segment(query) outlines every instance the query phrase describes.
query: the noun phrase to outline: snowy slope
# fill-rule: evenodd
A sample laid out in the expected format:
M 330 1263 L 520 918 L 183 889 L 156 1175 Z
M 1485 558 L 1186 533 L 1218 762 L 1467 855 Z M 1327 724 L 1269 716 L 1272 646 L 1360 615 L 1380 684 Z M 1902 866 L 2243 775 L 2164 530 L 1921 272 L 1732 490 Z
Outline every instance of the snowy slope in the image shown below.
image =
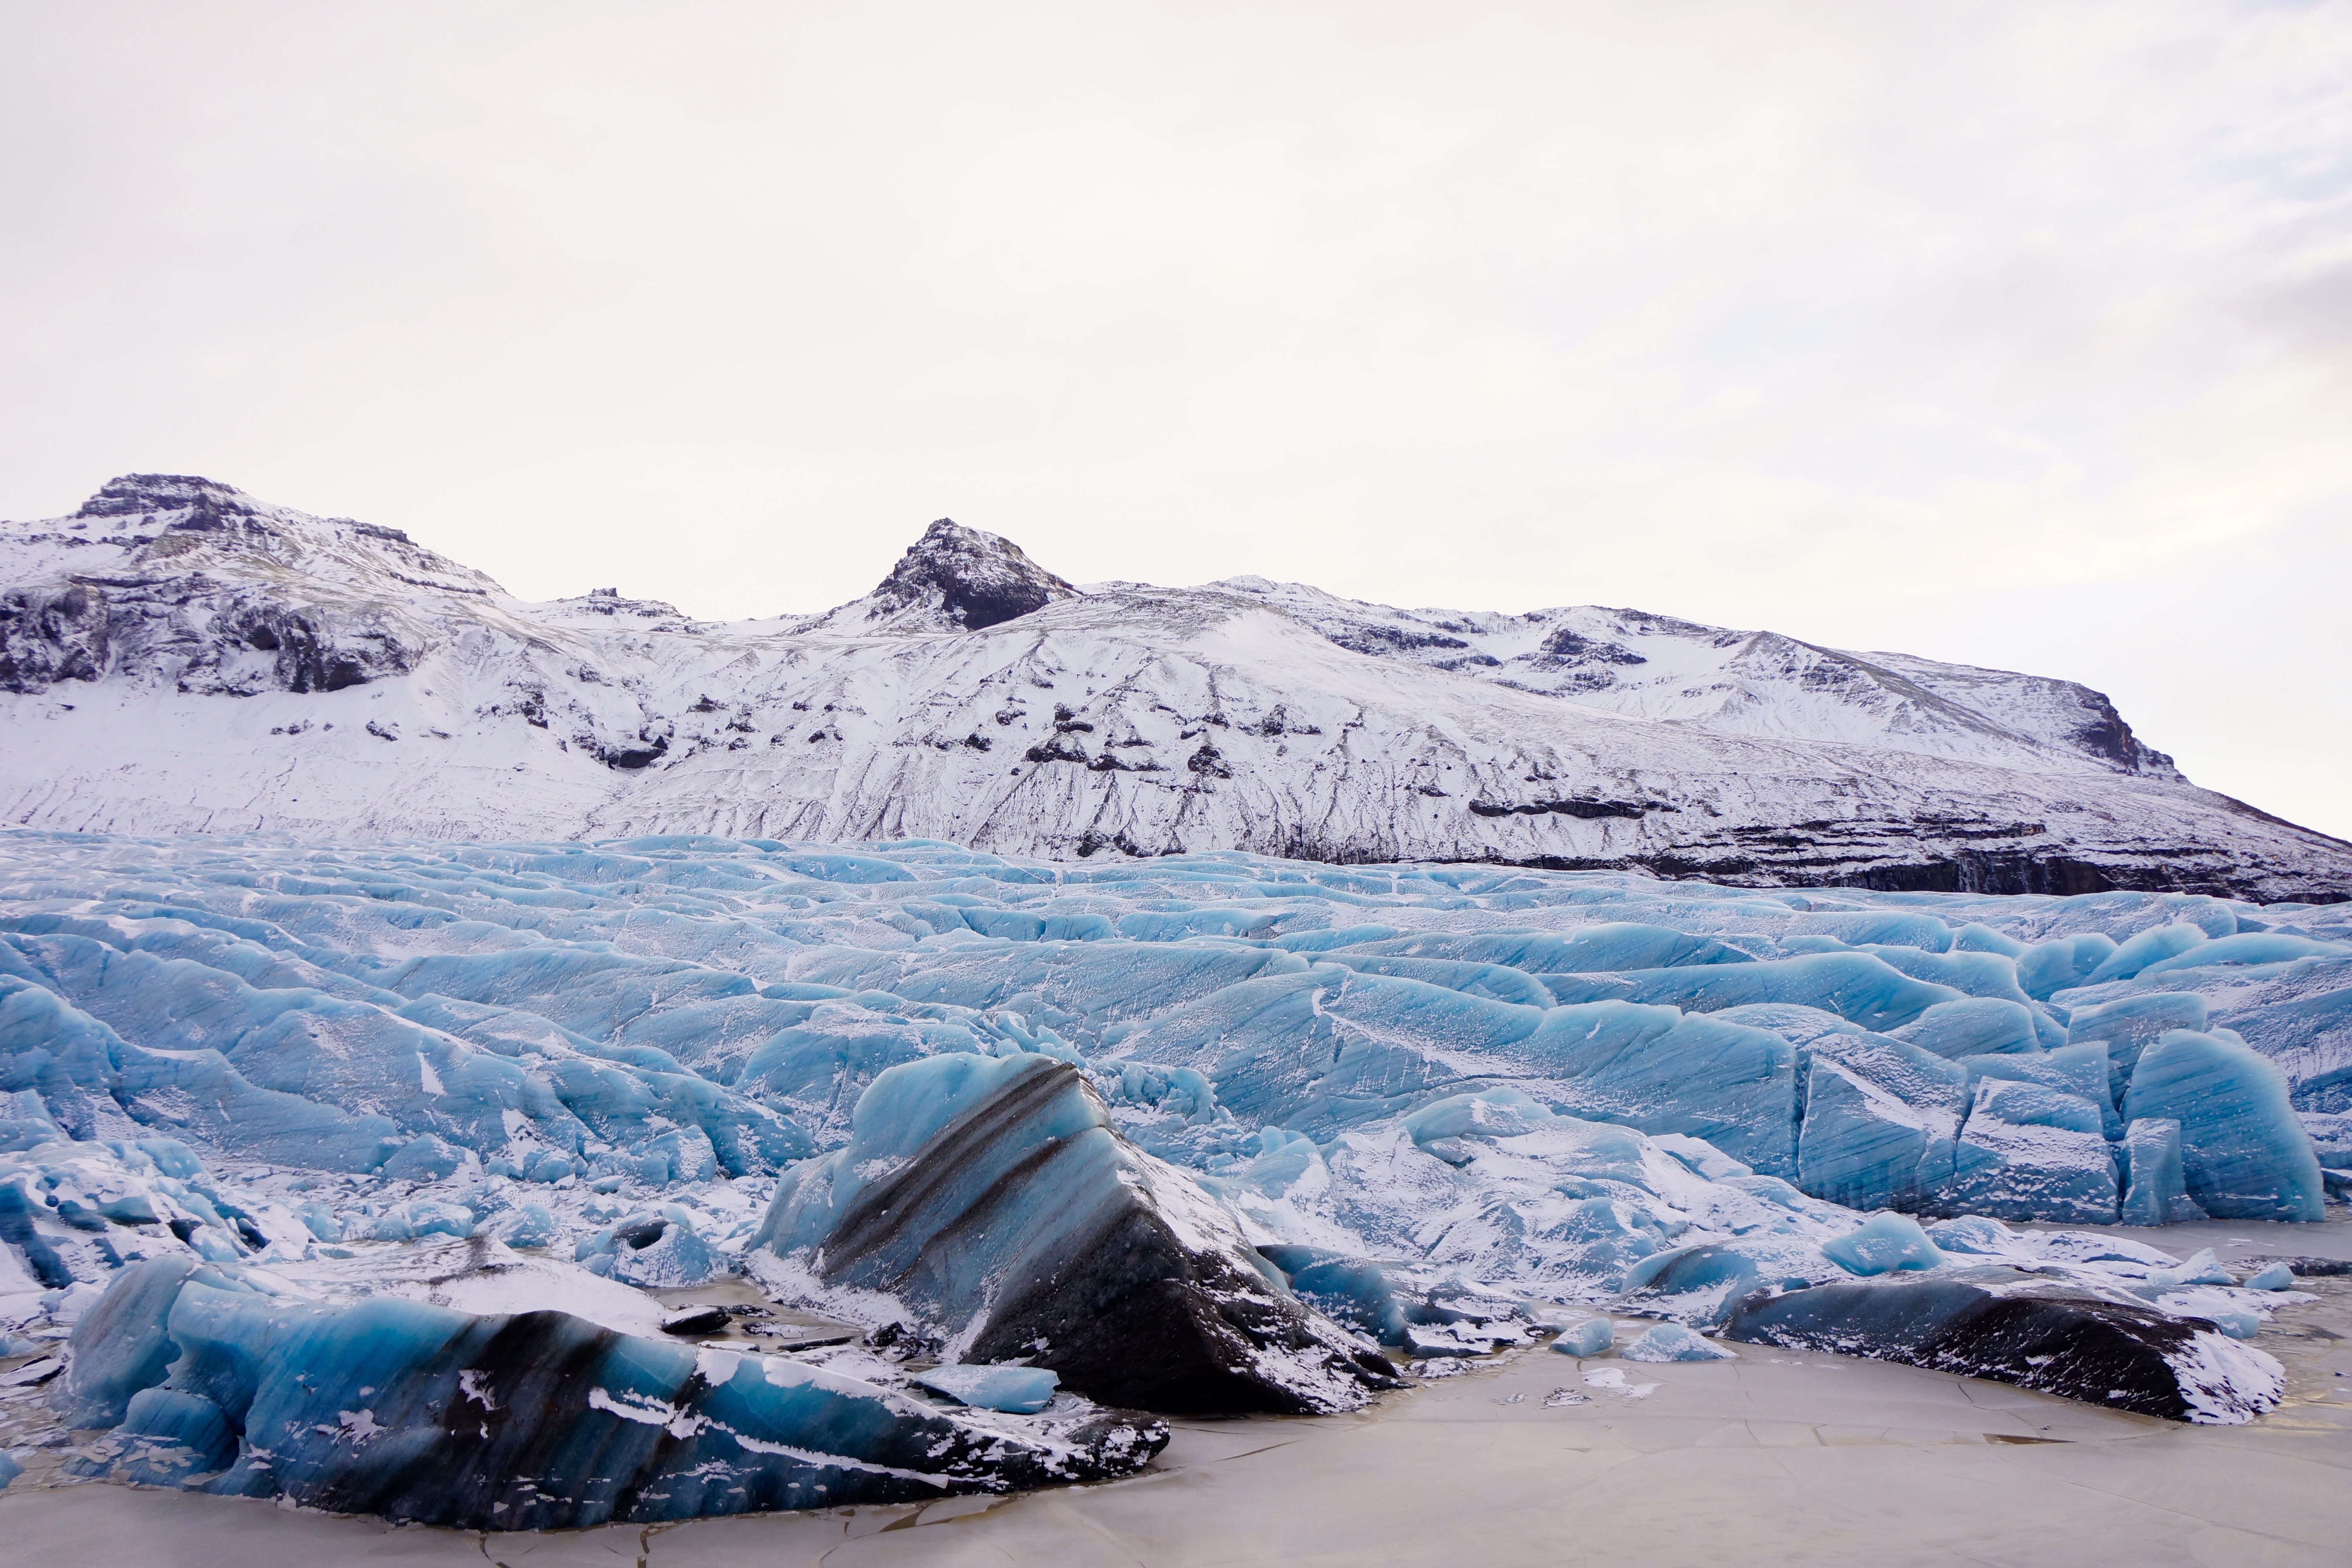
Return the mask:
M 111 482 L 71 518 L 0 526 L 0 822 L 107 832 L 274 831 L 312 837 L 568 837 L 688 832 L 837 842 L 914 837 L 1050 859 L 1230 848 L 1338 861 L 1427 859 L 1632 869 L 1759 884 L 2076 892 L 2126 886 L 2325 900 L 2352 892 L 2352 847 L 2189 784 L 2095 692 L 2073 684 L 1588 606 L 1512 616 L 1388 609 L 1247 577 L 1189 590 L 1112 583 L 1080 592 L 992 535 L 936 523 L 870 595 L 822 616 L 716 625 L 613 592 L 533 605 L 391 531 L 275 508 L 203 479 L 135 475 Z

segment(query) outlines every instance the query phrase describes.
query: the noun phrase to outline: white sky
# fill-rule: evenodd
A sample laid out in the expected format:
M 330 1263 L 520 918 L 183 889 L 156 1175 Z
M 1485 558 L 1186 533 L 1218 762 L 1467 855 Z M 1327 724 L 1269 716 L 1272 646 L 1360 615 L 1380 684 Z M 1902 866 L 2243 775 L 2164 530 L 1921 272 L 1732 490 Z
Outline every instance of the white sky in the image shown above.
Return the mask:
M 2088 680 L 2200 782 L 2352 837 L 2352 5 L 2042 4 L 1189 5 L 56 5 L 0 0 L 0 511 L 52 516 L 122 470 L 198 471 L 287 504 L 394 525 L 536 597 L 612 584 L 712 616 L 819 608 L 864 592 L 934 516 L 1003 532 L 1066 577 L 1190 583 L 1251 571 L 1383 602 L 1505 609 L 1589 601 Z

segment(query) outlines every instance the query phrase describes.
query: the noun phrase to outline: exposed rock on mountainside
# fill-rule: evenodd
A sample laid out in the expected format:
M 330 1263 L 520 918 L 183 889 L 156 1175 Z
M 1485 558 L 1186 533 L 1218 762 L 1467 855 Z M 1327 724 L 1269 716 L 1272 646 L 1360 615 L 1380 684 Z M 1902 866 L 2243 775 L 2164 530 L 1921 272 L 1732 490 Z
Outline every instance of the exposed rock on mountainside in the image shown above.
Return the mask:
M 613 590 L 537 605 L 389 530 L 278 508 L 201 478 L 144 475 L 113 480 L 71 518 L 0 525 L 0 822 L 65 829 L 502 838 L 685 832 L 839 841 L 915 837 L 1058 858 L 1232 848 L 1336 861 L 1423 859 L 1632 869 L 1757 884 L 2074 893 L 2130 887 L 2334 900 L 2352 891 L 2352 847 L 2190 784 L 2095 691 L 2062 680 L 1823 648 L 1769 632 L 1728 631 L 1631 610 L 1576 606 L 1511 615 L 1390 609 L 1252 577 L 1182 590 L 1116 583 L 1080 592 L 992 534 L 935 522 L 871 595 L 823 615 L 718 625 Z
M 1033 563 L 1016 543 L 940 519 L 933 522 L 872 594 L 812 623 L 834 626 L 887 626 L 903 630 L 982 630 L 1034 612 L 1055 601 L 1078 597 L 1076 588 Z

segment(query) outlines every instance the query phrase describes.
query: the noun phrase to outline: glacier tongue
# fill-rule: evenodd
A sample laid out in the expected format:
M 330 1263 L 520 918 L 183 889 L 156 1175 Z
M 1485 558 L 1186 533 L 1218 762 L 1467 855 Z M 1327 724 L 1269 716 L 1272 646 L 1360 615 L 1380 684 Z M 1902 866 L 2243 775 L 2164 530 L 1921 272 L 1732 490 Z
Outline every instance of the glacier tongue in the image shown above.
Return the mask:
M 898 1468 L 891 1434 L 1031 1417 L 905 1405 L 942 1362 L 1030 1367 L 1099 1399 L 1161 1408 L 1335 1408 L 1385 1376 L 1375 1345 L 1417 1357 L 1424 1375 L 1610 1303 L 1715 1333 L 1733 1327 L 2003 1376 L 2005 1327 L 2119 1335 L 2144 1408 L 2196 1420 L 2242 1418 L 2273 1397 L 2250 1333 L 2291 1293 L 2087 1232 L 2013 1232 L 2000 1217 L 2080 1223 L 2317 1214 L 2345 1143 L 2335 1124 L 2352 1058 L 2352 920 L 2341 908 L 2115 892 L 2062 898 L 1756 889 L 1609 873 L 1421 864 L 1344 867 L 1227 853 L 1059 866 L 930 840 L 852 847 L 649 836 L 596 843 L 315 843 L 0 832 L 0 1329 L 15 1356 L 75 1335 L 65 1410 L 116 1436 L 85 1462 L 107 1473 L 492 1524 L 527 1501 L 436 1468 L 402 1469 L 420 1434 L 474 1412 L 467 1345 L 641 1369 L 536 1394 L 472 1380 L 536 1416 L 475 1422 L 475 1462 L 516 1464 L 586 1410 L 613 1433 L 701 1417 L 742 1375 L 662 1335 L 669 1305 L 763 1288 L 703 1349 L 797 1379 L 821 1373 L 859 1418 L 848 1448 L 783 1436 L 792 1413 L 721 1416 L 740 1436 L 689 1512 L 807 1501 L 848 1460 Z M 1003 1428 L 1006 1453 L 955 1485 L 1112 1470 L 1117 1426 Z M 273 1334 L 318 1346 L 341 1393 L 270 1382 Z M 672 1505 L 644 1490 L 562 1493 L 546 1520 Z M 262 1415 L 327 1441 L 265 1478 Z M 1890 1237 L 1924 1267 L 1864 1275 Z

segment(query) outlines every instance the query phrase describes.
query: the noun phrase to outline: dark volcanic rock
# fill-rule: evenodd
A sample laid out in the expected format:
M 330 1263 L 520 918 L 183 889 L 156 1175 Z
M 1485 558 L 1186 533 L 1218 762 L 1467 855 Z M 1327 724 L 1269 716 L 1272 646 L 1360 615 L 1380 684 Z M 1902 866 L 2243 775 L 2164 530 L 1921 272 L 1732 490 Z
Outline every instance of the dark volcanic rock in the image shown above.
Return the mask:
M 1761 1291 L 1737 1303 L 1722 1332 L 1727 1339 L 1883 1360 L 2014 1384 L 2066 1398 L 2177 1420 L 2230 1424 L 2243 1423 L 2275 1403 L 2284 1386 L 2277 1363 L 2227 1338 L 2205 1320 L 2175 1318 L 2138 1303 L 2106 1300 L 2004 1267 L 1940 1268 L 1913 1276 L 1825 1284 L 1775 1295 Z
M 976 631 L 1024 616 L 1055 600 L 1078 596 L 1069 583 L 1038 566 L 1013 542 L 942 519 L 933 522 L 870 596 L 872 618 L 893 617 L 916 607 L 933 606 L 949 625 Z
M 1310 1413 L 1360 1405 L 1369 1389 L 1394 1385 L 1393 1368 L 1339 1328 L 1296 1301 L 1277 1271 L 1250 1248 L 1232 1218 L 1181 1173 L 1139 1152 L 1115 1130 L 1100 1100 L 1076 1068 L 1040 1055 L 999 1059 L 951 1054 L 893 1068 L 877 1078 L 859 1103 L 852 1143 L 824 1161 L 795 1169 L 780 1187 L 761 1242 L 806 1265 L 825 1285 L 893 1296 L 971 1363 L 1018 1358 L 1058 1372 L 1065 1385 L 1103 1403 L 1174 1413 Z
M 102 591 L 75 584 L 62 588 L 33 587 L 11 590 L 0 596 L 0 689 L 24 693 L 37 692 L 60 680 L 95 680 L 103 673 L 109 657 L 108 604 Z

